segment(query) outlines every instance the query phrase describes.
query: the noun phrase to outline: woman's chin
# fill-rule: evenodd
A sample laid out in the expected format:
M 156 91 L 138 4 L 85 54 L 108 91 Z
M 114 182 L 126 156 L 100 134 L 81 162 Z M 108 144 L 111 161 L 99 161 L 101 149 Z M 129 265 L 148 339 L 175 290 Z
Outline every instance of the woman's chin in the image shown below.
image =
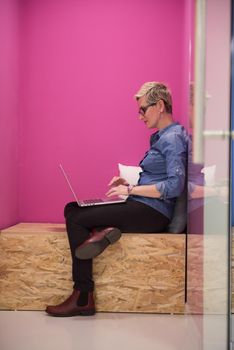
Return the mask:
M 146 124 L 147 128 L 150 129 L 154 128 L 156 127 L 150 124 Z

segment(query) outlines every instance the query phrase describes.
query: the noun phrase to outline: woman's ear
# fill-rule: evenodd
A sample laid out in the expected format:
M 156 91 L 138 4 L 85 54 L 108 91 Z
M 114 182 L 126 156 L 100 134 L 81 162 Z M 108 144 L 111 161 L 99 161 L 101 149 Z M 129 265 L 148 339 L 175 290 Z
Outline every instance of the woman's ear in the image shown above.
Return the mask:
M 161 98 L 158 102 L 159 109 L 160 113 L 163 113 L 165 110 L 165 105 L 163 100 Z

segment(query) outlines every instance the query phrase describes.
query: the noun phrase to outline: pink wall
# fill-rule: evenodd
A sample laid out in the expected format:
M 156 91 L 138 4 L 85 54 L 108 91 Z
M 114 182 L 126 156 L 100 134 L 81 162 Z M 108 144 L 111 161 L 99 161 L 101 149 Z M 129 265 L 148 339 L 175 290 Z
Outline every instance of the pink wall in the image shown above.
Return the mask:
M 1 161 L 0 182 L 0 229 L 4 227 L 12 225 L 18 222 L 19 208 L 18 204 L 19 192 L 19 175 L 18 170 L 19 166 L 18 149 L 18 92 L 19 78 L 18 71 L 19 67 L 18 46 L 19 42 L 18 33 L 18 9 L 16 0 L 2 0 L 0 3 L 0 157 Z
M 132 97 L 143 82 L 154 80 L 167 82 L 173 93 L 175 119 L 184 122 L 186 118 L 185 76 L 187 72 L 184 66 L 184 46 L 185 12 L 184 0 L 120 0 L 116 1 L 106 0 L 74 0 L 40 1 L 26 0 L 21 3 L 22 44 L 21 48 L 20 141 L 20 221 L 61 222 L 64 203 L 73 199 L 57 165 L 62 162 L 69 173 L 77 193 L 81 196 L 102 195 L 107 189 L 106 184 L 117 172 L 117 163 L 138 164 L 148 145 L 149 132 L 137 118 L 137 106 Z

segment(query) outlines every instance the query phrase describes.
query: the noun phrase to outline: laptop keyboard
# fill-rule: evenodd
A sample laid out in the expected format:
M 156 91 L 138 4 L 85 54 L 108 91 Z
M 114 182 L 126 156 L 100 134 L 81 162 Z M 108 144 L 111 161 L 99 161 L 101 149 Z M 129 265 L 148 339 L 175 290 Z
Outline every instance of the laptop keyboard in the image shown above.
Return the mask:
M 102 199 L 90 199 L 88 200 L 83 200 L 82 202 L 86 204 L 90 204 L 101 203 L 105 201 Z

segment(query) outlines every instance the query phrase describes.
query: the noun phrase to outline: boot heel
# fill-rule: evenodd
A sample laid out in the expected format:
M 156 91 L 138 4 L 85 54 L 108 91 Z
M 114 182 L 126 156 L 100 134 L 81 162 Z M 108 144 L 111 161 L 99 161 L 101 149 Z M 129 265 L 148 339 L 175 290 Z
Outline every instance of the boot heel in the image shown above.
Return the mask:
M 81 311 L 80 314 L 82 316 L 91 316 L 95 314 L 95 309 L 90 309 L 92 310 Z
M 110 243 L 111 244 L 112 244 L 119 240 L 121 236 L 121 231 L 119 229 L 115 228 L 114 229 L 107 233 L 105 236 L 108 240 Z

